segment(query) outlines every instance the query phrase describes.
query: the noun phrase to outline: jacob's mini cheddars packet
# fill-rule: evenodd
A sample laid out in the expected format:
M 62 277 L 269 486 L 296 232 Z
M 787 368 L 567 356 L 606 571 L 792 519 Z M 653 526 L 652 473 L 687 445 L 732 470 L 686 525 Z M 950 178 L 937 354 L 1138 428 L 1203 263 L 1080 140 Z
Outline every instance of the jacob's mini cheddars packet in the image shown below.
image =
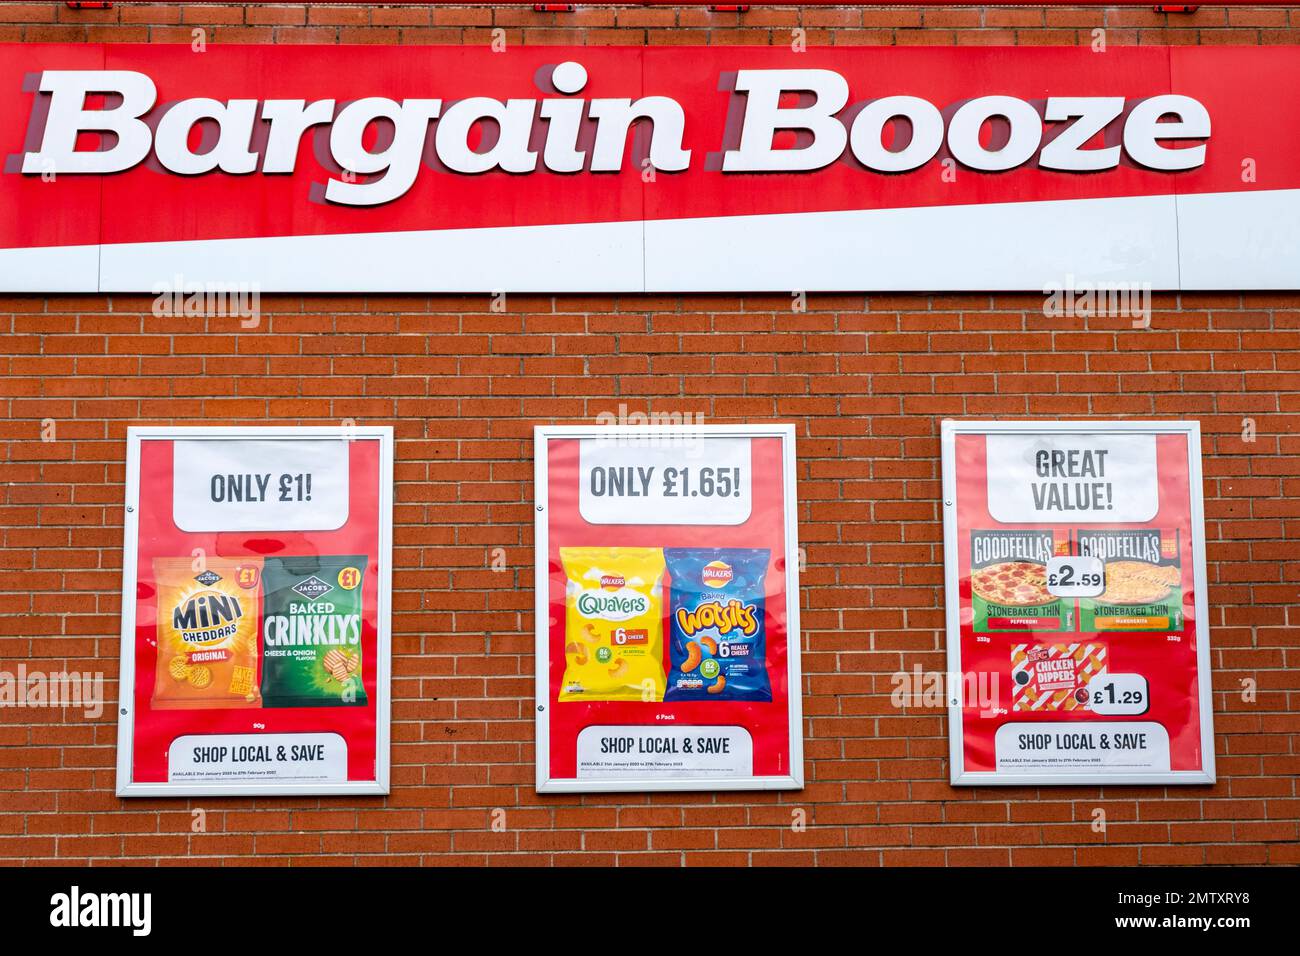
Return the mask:
M 665 567 L 662 549 L 625 547 L 566 547 L 559 550 L 566 577 L 565 670 L 558 701 L 663 701 L 664 693 L 662 622 L 663 607 L 662 582 Z
M 771 701 L 772 695 L 766 664 L 765 580 L 770 556 L 768 549 L 666 549 L 665 553 L 670 579 L 670 670 L 665 700 L 726 700 Z
M 217 557 L 198 558 L 154 558 L 153 567 L 157 591 L 157 657 L 152 709 L 236 708 L 261 706 L 257 684 L 258 649 L 257 644 L 258 599 L 262 570 L 262 558 L 229 559 Z
M 265 600 L 261 631 L 262 657 L 262 695 L 266 707 L 330 706 L 363 705 L 368 701 L 362 678 L 362 584 L 367 561 L 364 555 L 266 558 L 264 573 Z

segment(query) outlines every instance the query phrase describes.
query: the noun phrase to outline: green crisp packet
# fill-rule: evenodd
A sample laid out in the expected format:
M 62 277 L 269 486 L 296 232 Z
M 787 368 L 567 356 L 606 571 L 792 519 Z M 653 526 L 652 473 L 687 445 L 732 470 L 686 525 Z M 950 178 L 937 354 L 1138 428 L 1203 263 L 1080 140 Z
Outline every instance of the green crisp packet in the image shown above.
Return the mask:
M 263 570 L 264 606 L 261 627 L 262 659 L 261 691 L 264 707 L 339 706 L 364 705 L 367 701 L 362 678 L 362 586 L 367 556 L 266 557 Z

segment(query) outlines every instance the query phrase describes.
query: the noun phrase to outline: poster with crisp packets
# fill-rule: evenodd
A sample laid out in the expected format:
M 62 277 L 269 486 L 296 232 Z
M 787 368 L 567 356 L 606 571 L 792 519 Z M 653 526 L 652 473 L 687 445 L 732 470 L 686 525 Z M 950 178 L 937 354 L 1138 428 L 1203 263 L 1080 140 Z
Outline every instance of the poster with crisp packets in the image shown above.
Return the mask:
M 392 434 L 390 427 L 133 428 L 128 431 L 117 789 L 118 796 L 234 796 L 300 794 L 380 794 L 388 792 Z
M 1199 430 L 1196 422 L 943 422 L 942 433 L 945 596 L 949 688 L 950 780 L 954 785 L 1203 784 L 1215 781 Z
M 803 787 L 796 503 L 793 426 L 608 426 L 543 426 L 535 429 L 536 550 L 535 571 L 537 791 L 550 793 L 755 790 Z

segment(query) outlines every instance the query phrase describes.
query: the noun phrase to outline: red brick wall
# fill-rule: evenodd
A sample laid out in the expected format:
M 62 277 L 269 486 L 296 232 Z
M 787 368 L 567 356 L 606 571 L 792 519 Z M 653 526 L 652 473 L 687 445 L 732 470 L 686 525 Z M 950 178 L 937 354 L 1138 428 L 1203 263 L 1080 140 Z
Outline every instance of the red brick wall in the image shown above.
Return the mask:
M 466 44 L 491 42 L 493 28 L 505 29 L 507 42 L 533 44 L 788 44 L 790 28 L 804 28 L 809 45 L 920 44 L 1091 44 L 1093 29 L 1105 27 L 1107 44 L 1300 44 L 1300 7 L 1201 7 L 1193 14 L 1157 14 L 1151 6 L 1112 8 L 1084 4 L 1077 7 L 797 7 L 753 7 L 746 13 L 709 12 L 706 5 L 675 7 L 604 6 L 582 5 L 572 13 L 534 13 L 530 6 L 348 5 L 209 3 L 117 3 L 109 10 L 71 10 L 63 2 L 0 2 L 0 42 L 191 42 L 193 28 L 204 27 L 209 43 L 311 43 Z
M 488 297 L 264 297 L 262 328 L 241 332 L 234 321 L 154 318 L 149 297 L 21 297 L 0 300 L 0 431 L 5 441 L 0 477 L 0 669 L 103 670 L 116 699 L 124 430 L 136 423 L 391 422 L 397 433 L 394 601 L 393 795 L 383 798 L 120 801 L 114 797 L 115 711 L 0 710 L 0 860 L 33 861 L 430 863 L 997 864 L 1298 862 L 1300 567 L 1293 559 L 1300 518 L 1300 295 L 1157 295 L 1151 329 L 1132 329 L 1130 319 L 1044 319 L 1041 296 L 810 296 L 807 312 L 792 312 L 789 297 L 509 297 L 507 313 L 490 313 Z M 537 797 L 532 788 L 531 425 L 591 421 L 620 408 L 703 413 L 709 422 L 791 420 L 799 429 L 807 784 L 803 793 Z M 891 673 L 944 667 L 937 422 L 945 416 L 1189 417 L 1202 421 L 1219 784 L 1212 788 L 949 788 L 943 713 L 891 708 Z M 1300 10 L 1204 8 L 1191 17 L 1158 16 L 1147 10 L 762 8 L 740 15 L 681 9 L 584 8 L 569 17 L 521 10 L 210 5 L 133 6 L 77 13 L 58 3 L 0 4 L 0 40 L 187 40 L 193 24 L 208 27 L 208 42 L 483 42 L 494 23 L 519 42 L 787 42 L 789 26 L 803 24 L 812 43 L 1090 42 L 1093 25 L 1106 25 L 1108 43 L 1299 42 Z M 207 833 L 192 833 L 192 808 L 205 808 Z M 494 548 L 505 548 L 509 570 L 491 571 Z M 791 829 L 793 810 L 806 811 L 807 830 Z M 1242 700 L 1244 679 L 1258 683 L 1257 699 Z M 1105 833 L 1092 829 L 1095 809 L 1106 811 Z M 491 829 L 495 809 L 505 809 L 505 831 Z

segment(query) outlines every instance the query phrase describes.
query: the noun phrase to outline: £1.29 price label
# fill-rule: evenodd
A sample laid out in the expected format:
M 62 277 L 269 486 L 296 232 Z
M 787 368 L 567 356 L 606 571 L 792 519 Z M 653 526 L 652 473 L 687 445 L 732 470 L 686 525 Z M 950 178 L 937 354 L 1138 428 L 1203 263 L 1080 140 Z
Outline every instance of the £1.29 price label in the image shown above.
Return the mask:
M 1112 716 L 1133 716 L 1146 713 L 1150 704 L 1148 682 L 1141 674 L 1104 673 L 1091 680 L 1086 689 L 1089 705 L 1093 713 Z

